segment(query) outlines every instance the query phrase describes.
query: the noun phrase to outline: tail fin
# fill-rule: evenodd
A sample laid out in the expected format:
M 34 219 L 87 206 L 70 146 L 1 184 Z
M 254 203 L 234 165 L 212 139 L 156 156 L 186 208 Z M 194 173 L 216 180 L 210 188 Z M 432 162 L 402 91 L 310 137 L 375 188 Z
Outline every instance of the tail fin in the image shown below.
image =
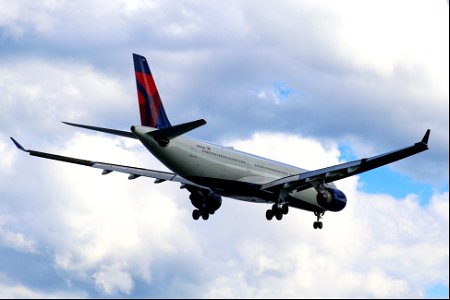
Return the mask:
M 155 83 L 146 59 L 144 57 L 137 54 L 133 54 L 134 65 L 138 96 L 139 106 L 140 111 L 141 125 L 160 129 L 170 127 L 172 127 L 167 117 Z

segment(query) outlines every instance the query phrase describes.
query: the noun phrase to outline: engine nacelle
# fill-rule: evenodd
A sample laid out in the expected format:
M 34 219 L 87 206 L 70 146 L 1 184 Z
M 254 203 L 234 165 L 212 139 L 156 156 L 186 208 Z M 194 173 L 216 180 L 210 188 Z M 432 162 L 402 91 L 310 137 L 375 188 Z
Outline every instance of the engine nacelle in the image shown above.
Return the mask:
M 207 201 L 206 200 L 207 205 L 206 205 L 208 210 L 210 214 L 212 214 L 217 210 L 219 209 L 222 203 L 222 197 L 218 194 L 214 193 L 210 193 L 206 199 Z
M 212 214 L 218 209 L 219 209 L 222 203 L 222 199 L 220 195 L 211 191 L 207 192 L 202 191 L 198 190 L 199 191 L 192 192 L 189 198 L 190 198 L 192 205 L 200 210 L 206 209 L 210 214 Z
M 339 189 L 331 188 L 327 188 L 327 190 L 323 192 L 319 192 L 317 195 L 317 202 L 323 209 L 336 212 L 341 210 L 345 208 L 347 200 L 345 194 L 341 191 Z

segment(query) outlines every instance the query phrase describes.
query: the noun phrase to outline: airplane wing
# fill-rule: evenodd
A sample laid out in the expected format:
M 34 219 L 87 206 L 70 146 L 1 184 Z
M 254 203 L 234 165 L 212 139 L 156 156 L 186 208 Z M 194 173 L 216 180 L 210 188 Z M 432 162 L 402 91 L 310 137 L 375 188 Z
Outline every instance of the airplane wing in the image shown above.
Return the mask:
M 155 178 L 155 183 L 160 183 L 166 181 L 178 182 L 187 185 L 195 186 L 203 189 L 203 187 L 191 182 L 180 176 L 174 173 L 127 166 L 108 163 L 86 160 L 64 156 L 49 153 L 25 149 L 14 138 L 10 137 L 18 149 L 28 153 L 33 156 L 65 162 L 82 165 L 103 170 L 102 175 L 108 174 L 114 171 L 129 174 L 128 179 L 135 179 L 142 176 L 146 177 Z
M 293 192 L 295 190 L 300 191 L 315 186 L 316 183 L 324 184 L 368 171 L 379 167 L 413 155 L 428 149 L 428 142 L 430 134 L 430 130 L 428 129 L 421 141 L 416 143 L 412 146 L 393 151 L 383 154 L 371 157 L 340 164 L 325 168 L 306 172 L 282 178 L 268 183 L 261 186 L 261 190 L 264 190 L 274 192 L 283 188 Z

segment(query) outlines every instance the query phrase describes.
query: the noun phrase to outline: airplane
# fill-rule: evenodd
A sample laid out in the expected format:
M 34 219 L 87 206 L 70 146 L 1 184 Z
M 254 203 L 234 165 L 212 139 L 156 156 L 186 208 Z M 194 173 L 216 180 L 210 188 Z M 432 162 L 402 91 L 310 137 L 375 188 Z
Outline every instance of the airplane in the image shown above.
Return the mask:
M 17 148 L 33 156 L 101 169 L 103 176 L 112 172 L 127 173 L 130 180 L 140 177 L 149 177 L 154 179 L 157 184 L 168 181 L 180 183 L 180 188 L 185 189 L 190 193 L 189 198 L 194 207 L 192 218 L 197 221 L 200 217 L 205 221 L 221 207 L 223 197 L 245 201 L 272 205 L 266 212 L 266 220 L 282 220 L 283 216 L 288 214 L 290 207 L 315 213 L 316 220 L 313 224 L 314 229 L 323 229 L 322 217 L 326 211 L 337 212 L 343 210 L 348 202 L 344 193 L 335 186 L 335 181 L 380 167 L 427 150 L 430 133 L 429 128 L 422 139 L 413 145 L 379 155 L 343 163 L 315 170 L 307 170 L 269 159 L 261 157 L 187 136 L 185 134 L 207 123 L 204 119 L 173 125 L 169 121 L 147 61 L 144 56 L 133 54 L 136 83 L 141 124 L 131 126 L 130 131 L 126 131 L 67 122 L 62 122 L 68 125 L 138 140 L 172 172 L 154 170 L 81 159 L 26 149 L 11 137 Z

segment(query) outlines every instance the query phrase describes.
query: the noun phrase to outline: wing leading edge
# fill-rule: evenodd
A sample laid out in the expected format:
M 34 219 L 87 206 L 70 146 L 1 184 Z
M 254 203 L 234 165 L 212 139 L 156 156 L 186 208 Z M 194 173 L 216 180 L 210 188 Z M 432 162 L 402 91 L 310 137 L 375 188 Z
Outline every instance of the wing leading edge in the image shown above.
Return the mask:
M 142 176 L 146 177 L 155 178 L 155 183 L 160 183 L 166 181 L 171 181 L 193 186 L 201 187 L 174 173 L 127 166 L 108 163 L 87 160 L 81 159 L 58 155 L 50 153 L 26 149 L 19 143 L 15 139 L 11 137 L 12 140 L 18 149 L 28 153 L 33 156 L 49 159 L 71 163 L 86 166 L 103 170 L 102 174 L 105 175 L 114 171 L 116 172 L 125 173 L 129 175 L 128 179 L 134 179 Z
M 328 183 L 365 172 L 419 153 L 428 149 L 428 142 L 430 134 L 430 129 L 428 129 L 420 142 L 418 142 L 411 146 L 379 155 L 371 157 L 340 164 L 325 168 L 293 175 L 270 182 L 261 186 L 261 190 L 273 191 L 283 188 L 287 189 L 291 191 L 295 190 L 300 191 L 312 187 L 316 183 Z

